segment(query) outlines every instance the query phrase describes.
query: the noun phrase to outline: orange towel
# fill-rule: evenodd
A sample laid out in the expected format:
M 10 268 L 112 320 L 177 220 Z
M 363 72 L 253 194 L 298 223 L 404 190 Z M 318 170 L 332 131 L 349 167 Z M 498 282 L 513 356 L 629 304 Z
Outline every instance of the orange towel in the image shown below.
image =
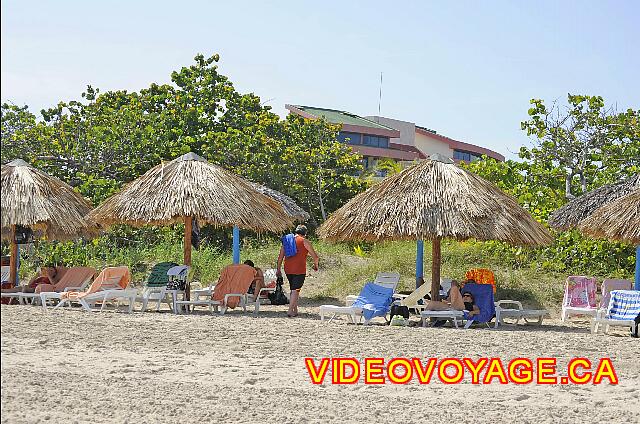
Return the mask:
M 479 284 L 491 284 L 493 289 L 494 294 L 496 291 L 496 285 L 494 273 L 490 269 L 485 269 L 475 268 L 477 269 L 472 269 L 466 272 L 465 277 L 468 280 L 473 280 Z
M 118 288 L 125 289 L 129 284 L 131 277 L 128 267 L 125 266 L 121 267 L 111 267 L 105 268 L 93 282 L 87 291 L 83 292 L 65 292 L 61 294 L 61 299 L 67 299 L 65 298 L 75 299 L 82 298 L 88 295 L 102 290 Z
M 56 284 L 44 284 L 37 287 L 35 291 L 36 293 L 47 292 L 63 292 L 68 287 L 78 287 L 80 286 L 89 279 L 93 278 L 96 272 L 94 268 L 88 267 L 72 267 L 64 271 L 64 274 Z
M 234 293 L 241 294 L 246 294 L 255 276 L 255 269 L 248 265 L 241 264 L 239 265 L 230 265 L 224 268 L 214 289 L 212 299 L 222 303 L 226 294 Z M 230 297 L 227 302 L 227 307 L 232 309 L 238 306 L 240 302 L 240 298 L 236 297 Z

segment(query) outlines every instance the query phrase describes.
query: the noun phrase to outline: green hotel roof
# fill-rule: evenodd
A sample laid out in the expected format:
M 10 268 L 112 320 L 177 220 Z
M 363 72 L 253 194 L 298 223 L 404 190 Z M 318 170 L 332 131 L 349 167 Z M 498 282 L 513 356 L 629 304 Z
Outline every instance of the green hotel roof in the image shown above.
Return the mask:
M 306 106 L 294 105 L 294 107 L 317 117 L 324 117 L 328 122 L 336 124 L 348 124 L 352 125 L 396 131 L 395 129 L 375 122 L 370 120 L 348 112 L 337 110 Z

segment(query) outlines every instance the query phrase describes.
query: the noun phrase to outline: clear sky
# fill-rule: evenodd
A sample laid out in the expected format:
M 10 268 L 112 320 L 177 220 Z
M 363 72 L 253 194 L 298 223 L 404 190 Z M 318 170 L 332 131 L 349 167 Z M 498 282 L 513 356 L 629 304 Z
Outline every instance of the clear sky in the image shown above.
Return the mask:
M 529 140 L 520 129 L 520 121 L 526 119 L 529 99 L 564 100 L 567 93 L 602 95 L 608 103 L 616 103 L 619 110 L 640 107 L 640 1 L 346 1 L 134 1 L 17 1 L 2 1 L 1 100 L 30 106 L 34 113 L 61 100 L 78 99 L 87 83 L 99 88 L 138 90 L 153 82 L 168 83 L 171 71 L 190 64 L 197 53 L 221 55 L 220 67 L 241 92 L 255 92 L 281 115 L 285 115 L 284 103 L 309 105 L 340 109 L 363 115 L 377 114 L 380 71 L 383 75 L 381 115 L 414 122 L 453 138 L 491 148 L 510 158 Z

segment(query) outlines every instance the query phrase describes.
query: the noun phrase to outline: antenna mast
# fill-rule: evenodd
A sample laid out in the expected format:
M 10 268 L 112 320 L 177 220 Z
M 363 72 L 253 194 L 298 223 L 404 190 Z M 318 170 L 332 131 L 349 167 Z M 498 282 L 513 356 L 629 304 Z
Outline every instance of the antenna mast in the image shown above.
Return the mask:
M 378 114 L 378 118 L 377 120 L 379 124 L 379 118 L 381 115 L 381 106 L 382 88 L 382 82 L 383 74 L 384 73 L 380 72 L 380 78 L 379 95 Z

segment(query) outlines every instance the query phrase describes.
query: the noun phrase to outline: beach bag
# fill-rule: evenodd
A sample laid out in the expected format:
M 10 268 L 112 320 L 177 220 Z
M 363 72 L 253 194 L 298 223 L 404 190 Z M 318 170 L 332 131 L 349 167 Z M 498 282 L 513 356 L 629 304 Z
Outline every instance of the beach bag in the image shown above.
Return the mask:
M 283 279 L 281 275 L 277 277 L 276 288 L 274 292 L 269 293 L 269 299 L 272 305 L 285 305 L 289 303 L 289 301 L 285 294 L 283 290 Z
M 409 309 L 407 306 L 403 306 L 395 304 L 391 306 L 390 313 L 390 318 L 392 322 L 394 317 L 395 316 L 397 315 L 402 317 L 405 319 L 409 319 Z
M 405 318 L 400 315 L 395 315 L 391 318 L 390 322 L 390 326 L 407 326 L 408 322 Z
M 34 235 L 32 229 L 28 227 L 17 225 L 15 229 L 15 240 L 16 244 L 26 244 L 33 243 L 34 239 Z
M 292 234 L 287 234 L 281 238 L 283 248 L 285 257 L 294 257 L 297 253 L 297 248 L 296 244 L 295 235 L 291 233 Z

